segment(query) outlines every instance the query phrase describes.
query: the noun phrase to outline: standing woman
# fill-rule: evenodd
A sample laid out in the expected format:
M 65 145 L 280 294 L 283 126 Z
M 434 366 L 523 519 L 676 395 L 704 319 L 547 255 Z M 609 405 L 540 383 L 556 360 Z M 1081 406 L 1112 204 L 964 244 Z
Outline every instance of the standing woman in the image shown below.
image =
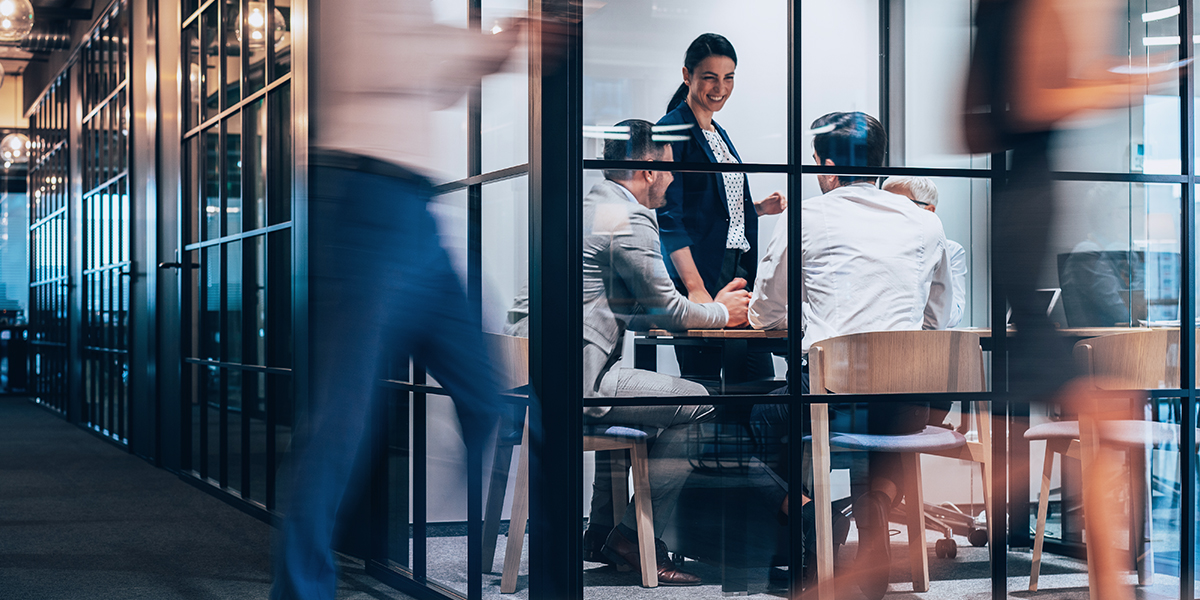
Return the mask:
M 758 216 L 781 214 L 788 204 L 785 196 L 778 191 L 756 203 L 752 201 L 745 173 L 708 173 L 678 172 L 666 193 L 666 204 L 657 211 L 667 268 L 677 287 L 694 302 L 709 303 L 718 291 L 737 277 L 753 283 L 757 266 Z M 675 161 L 689 163 L 741 163 L 741 159 L 725 130 L 712 119 L 725 105 L 733 91 L 737 55 L 731 43 L 720 34 L 706 33 L 693 40 L 687 50 L 682 71 L 683 82 L 667 107 L 667 113 L 658 123 L 661 132 L 679 136 L 672 144 Z M 720 379 L 721 358 L 719 348 L 676 346 L 682 377 L 712 382 Z M 745 373 L 726 373 L 726 382 L 754 381 L 775 376 L 769 353 L 749 354 Z

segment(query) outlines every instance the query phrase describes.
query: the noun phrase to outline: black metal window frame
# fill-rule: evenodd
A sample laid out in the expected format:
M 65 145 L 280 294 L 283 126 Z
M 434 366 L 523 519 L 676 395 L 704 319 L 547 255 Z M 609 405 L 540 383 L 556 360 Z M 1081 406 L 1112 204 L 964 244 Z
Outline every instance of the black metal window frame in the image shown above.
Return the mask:
M 386 467 L 386 457 L 377 457 L 378 468 L 372 479 L 370 554 L 365 564 L 367 573 L 414 597 L 477 600 L 482 597 L 483 491 L 481 465 L 469 465 L 467 475 L 467 594 L 428 577 L 427 541 L 430 536 L 427 497 L 427 462 L 428 439 L 425 427 L 429 396 L 447 394 L 442 387 L 428 383 L 428 374 L 422 365 L 408 362 L 408 357 L 398 357 L 391 374 L 380 381 L 380 386 L 389 393 L 375 434 L 380 441 L 378 447 L 389 453 L 411 454 L 412 472 L 399 475 L 407 481 L 393 481 Z M 483 82 L 480 78 L 467 94 L 466 113 L 466 177 L 437 185 L 434 190 L 436 197 L 466 191 L 466 290 L 469 302 L 477 317 L 482 316 L 483 191 L 485 186 L 529 175 L 531 162 L 525 162 L 483 172 Z M 403 497 L 401 513 L 411 509 L 412 523 L 389 523 L 389 504 L 395 494 L 406 495 L 404 491 L 391 489 L 400 482 L 411 486 L 412 502 Z M 411 530 L 412 556 L 405 547 L 397 550 L 403 560 L 395 561 L 390 535 L 395 528 Z M 482 0 L 461 0 L 466 2 L 468 10 L 467 29 L 482 31 Z M 412 438 L 408 437 L 410 419 Z
M 130 334 L 132 261 L 130 171 L 130 22 L 128 9 L 119 3 L 100 20 L 95 30 L 81 46 L 76 64 L 84 114 L 81 121 L 82 234 L 83 238 L 81 341 L 83 408 L 81 423 L 95 432 L 122 445 L 128 444 L 130 408 Z
M 260 44 L 240 35 L 239 19 L 250 12 L 250 0 L 181 0 L 175 29 L 181 69 L 179 148 L 181 189 L 179 219 L 180 312 L 187 324 L 181 332 L 180 427 L 180 471 L 184 479 L 267 521 L 278 504 L 277 468 L 283 457 L 288 425 L 294 421 L 296 399 L 295 296 L 298 194 L 294 168 L 285 173 L 278 161 L 297 165 L 297 141 L 292 116 L 295 112 L 294 37 L 285 56 L 271 30 L 274 13 L 293 9 L 270 0 L 261 3 L 266 14 L 265 37 Z M 217 399 L 214 405 L 201 388 L 215 372 Z M 208 73 L 207 62 L 215 49 L 215 74 Z M 219 306 L 215 315 L 200 315 L 214 302 Z M 254 440 L 263 441 L 259 465 Z M 205 333 L 216 333 L 206 348 Z
M 531 258 L 531 374 L 536 396 L 555 400 L 535 406 L 535 424 L 540 416 L 542 437 L 533 443 L 532 453 L 530 549 L 530 598 L 582 598 L 581 545 L 577 536 L 564 536 L 562 532 L 575 532 L 582 521 L 581 410 L 584 406 L 781 403 L 780 396 L 710 396 L 690 398 L 583 399 L 581 372 L 574 364 L 563 365 L 562 356 L 581 356 L 581 276 L 580 261 L 560 258 L 581 256 L 580 173 L 585 170 L 611 169 L 665 170 L 663 163 L 585 160 L 582 156 L 582 8 L 574 2 L 550 0 L 541 4 L 544 14 L 573 27 L 566 67 L 548 73 L 531 90 L 535 116 L 531 146 L 533 236 Z M 800 15 L 794 2 L 789 2 L 789 91 L 788 164 L 670 164 L 669 171 L 787 173 L 789 196 L 797 198 L 801 176 L 823 174 L 879 176 L 905 175 L 986 179 L 995 191 L 1007 181 L 1005 154 L 993 155 L 988 169 L 891 168 L 863 169 L 803 165 L 795 131 L 800 113 Z M 1064 172 L 1054 174 L 1058 180 L 1127 183 L 1166 183 L 1181 185 L 1181 323 L 1195 322 L 1195 193 L 1200 181 L 1196 175 L 1193 71 L 1184 71 L 1180 78 L 1182 172 L 1176 175 Z M 946 399 L 992 401 L 993 501 L 988 514 L 1009 514 L 1011 523 L 1028 523 L 1028 502 L 1014 516 L 1006 499 L 1009 492 L 1028 499 L 1028 483 L 1007 480 L 1008 440 L 1023 437 L 1006 429 L 1010 418 L 1028 415 L 1028 404 L 996 391 L 983 394 L 947 394 Z M 1194 598 L 1195 554 L 1194 504 L 1196 479 L 1195 428 L 1185 425 L 1179 452 L 1183 475 L 1180 572 L 1180 597 Z M 1181 389 L 1152 390 L 1151 396 L 1182 398 L 1182 422 L 1196 423 L 1194 356 L 1195 329 L 1184 326 L 1180 343 Z M 1004 299 L 992 274 L 992 390 L 1004 390 L 1006 380 Z M 1005 552 L 996 552 L 991 567 L 993 598 L 1008 597 Z M 839 396 L 843 402 L 906 402 L 926 395 L 865 394 Z M 1185 2 L 1179 18 L 1180 39 L 1191 40 L 1194 32 L 1194 3 Z M 789 245 L 799 243 L 800 211 L 789 211 Z M 794 387 L 785 402 L 799 408 L 816 400 Z M 992 548 L 1010 547 L 1007 530 L 993 527 Z M 799 524 L 792 524 L 791 555 L 802 554 Z M 797 445 L 791 458 L 792 480 L 799 480 L 802 464 Z M 881 0 L 881 33 L 889 31 L 889 0 Z M 532 50 L 535 69 L 544 54 L 556 50 L 550 43 Z M 799 569 L 792 569 L 791 596 L 800 595 Z M 791 419 L 791 439 L 802 438 L 800 419 Z M 789 338 L 790 355 L 800 356 L 800 337 Z M 1181 60 L 1194 57 L 1194 46 L 1183 43 Z M 796 286 L 798 265 L 789 264 L 791 286 Z M 885 67 L 890 62 L 886 45 L 880 60 Z
M 30 156 L 28 169 L 30 217 L 28 251 L 30 270 L 30 388 L 35 401 L 63 415 L 68 415 L 68 382 L 71 310 L 69 289 L 71 262 L 67 244 L 70 236 L 68 181 L 70 177 L 68 149 L 69 121 L 69 82 L 65 76 L 59 76 L 30 111 Z

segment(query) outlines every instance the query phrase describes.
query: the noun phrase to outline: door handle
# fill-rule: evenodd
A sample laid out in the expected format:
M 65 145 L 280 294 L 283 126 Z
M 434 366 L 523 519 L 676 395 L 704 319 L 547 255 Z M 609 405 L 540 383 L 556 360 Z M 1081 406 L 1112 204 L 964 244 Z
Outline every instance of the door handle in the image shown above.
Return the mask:
M 162 262 L 158 264 L 158 268 L 163 269 L 179 269 L 184 267 L 185 265 L 179 262 Z M 191 268 L 199 268 L 201 265 L 193 263 L 187 266 Z

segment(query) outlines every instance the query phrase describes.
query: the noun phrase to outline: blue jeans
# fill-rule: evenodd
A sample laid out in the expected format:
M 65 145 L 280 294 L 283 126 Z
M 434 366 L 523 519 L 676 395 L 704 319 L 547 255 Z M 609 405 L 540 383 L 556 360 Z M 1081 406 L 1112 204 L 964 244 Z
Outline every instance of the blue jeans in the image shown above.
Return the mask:
M 478 315 L 472 311 L 446 251 L 439 244 L 437 226 L 426 205 L 433 190 L 416 178 L 403 178 L 319 164 L 313 167 L 309 209 L 311 409 L 299 428 L 290 470 L 293 482 L 276 542 L 272 599 L 334 599 L 337 574 L 332 550 L 337 514 L 349 492 L 365 489 L 376 388 L 386 356 L 411 356 L 424 365 L 455 401 L 470 460 L 477 461 L 501 411 L 494 384 L 495 376 L 485 354 Z

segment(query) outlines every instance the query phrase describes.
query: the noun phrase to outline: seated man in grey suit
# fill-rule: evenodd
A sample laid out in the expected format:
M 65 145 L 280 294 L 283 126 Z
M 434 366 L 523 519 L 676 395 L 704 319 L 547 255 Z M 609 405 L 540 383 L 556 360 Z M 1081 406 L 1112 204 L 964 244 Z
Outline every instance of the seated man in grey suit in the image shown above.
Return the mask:
M 693 303 L 677 291 L 665 270 L 655 209 L 662 205 L 672 174 L 667 171 L 605 171 L 605 180 L 593 187 L 583 200 L 584 397 L 707 396 L 704 386 L 670 375 L 620 366 L 626 330 L 645 330 L 654 327 L 678 330 L 733 327 L 745 324 L 749 299 L 744 279 L 736 279 L 717 294 L 713 303 Z M 655 537 L 660 539 L 690 470 L 686 452 L 688 426 L 712 416 L 713 406 L 629 406 L 584 408 L 584 419 L 587 424 L 614 424 L 653 427 L 659 431 L 649 450 Z M 584 539 L 585 559 L 639 570 L 634 503 L 630 503 L 620 524 L 613 524 L 610 462 L 598 455 L 588 530 Z M 670 142 L 657 140 L 651 122 L 629 119 L 616 127 L 629 129 L 628 139 L 606 140 L 603 159 L 672 162 Z M 666 545 L 656 539 L 658 578 L 661 585 L 694 585 L 701 582 L 697 576 L 678 570 L 668 557 Z M 509 334 L 521 335 L 527 321 L 527 298 L 522 292 L 510 314 Z

